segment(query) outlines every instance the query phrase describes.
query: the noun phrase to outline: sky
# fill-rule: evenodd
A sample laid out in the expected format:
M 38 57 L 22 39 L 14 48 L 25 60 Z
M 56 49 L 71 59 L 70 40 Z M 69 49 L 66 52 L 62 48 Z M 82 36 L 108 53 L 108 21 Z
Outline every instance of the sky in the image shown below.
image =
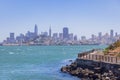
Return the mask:
M 110 29 L 112 29 L 116 32 L 120 33 L 120 0 L 0 0 L 0 41 L 4 40 L 7 37 L 9 37 L 9 33 L 12 32 L 14 32 L 16 37 L 18 35 L 21 33 L 23 33 L 25 34 L 28 30 L 32 32 L 36 23 L 38 26 L 39 33 L 46 31 L 48 31 L 48 30 L 51 24 L 52 32 L 54 33 L 58 32 L 62 32 L 63 27 L 68 27 L 70 33 L 73 33 L 79 37 L 84 36 L 90 37 L 92 33 L 93 34 L 98 34 L 98 32 L 103 32 L 103 34 L 107 32 L 109 33 Z

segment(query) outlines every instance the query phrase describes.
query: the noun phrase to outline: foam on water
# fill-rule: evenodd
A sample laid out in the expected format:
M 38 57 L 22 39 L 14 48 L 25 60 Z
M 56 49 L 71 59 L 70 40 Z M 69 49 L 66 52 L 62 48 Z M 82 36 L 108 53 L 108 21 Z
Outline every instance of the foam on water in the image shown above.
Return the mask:
M 9 52 L 9 54 L 14 54 L 14 52 Z

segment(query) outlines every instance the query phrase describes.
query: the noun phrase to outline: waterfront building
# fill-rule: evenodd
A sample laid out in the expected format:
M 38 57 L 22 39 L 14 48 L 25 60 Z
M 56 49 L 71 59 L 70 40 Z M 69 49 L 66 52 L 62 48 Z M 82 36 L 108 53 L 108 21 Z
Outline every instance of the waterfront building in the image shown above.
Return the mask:
M 63 30 L 63 39 L 68 39 L 69 37 L 69 29 L 66 27 L 64 27 Z

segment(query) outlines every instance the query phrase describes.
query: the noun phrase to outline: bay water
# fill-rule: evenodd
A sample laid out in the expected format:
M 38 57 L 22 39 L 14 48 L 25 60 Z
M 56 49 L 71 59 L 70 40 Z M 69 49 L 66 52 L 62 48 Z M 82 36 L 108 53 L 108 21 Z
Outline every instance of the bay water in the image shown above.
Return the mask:
M 0 80 L 81 80 L 76 77 L 74 77 L 68 74 L 62 73 L 60 70 L 61 67 L 66 65 L 71 63 L 68 61 L 70 60 L 75 60 L 77 58 L 77 54 L 81 52 L 87 51 L 93 49 L 102 49 L 106 47 L 105 45 L 81 45 L 79 46 L 0 46 Z

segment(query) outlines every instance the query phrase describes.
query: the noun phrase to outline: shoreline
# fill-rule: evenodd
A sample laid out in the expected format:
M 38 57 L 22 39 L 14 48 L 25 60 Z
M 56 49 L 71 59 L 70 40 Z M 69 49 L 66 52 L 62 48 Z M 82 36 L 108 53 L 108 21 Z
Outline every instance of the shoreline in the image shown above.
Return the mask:
M 120 64 L 114 64 L 98 61 L 90 60 L 77 58 L 76 60 L 69 65 L 64 66 L 61 68 L 61 72 L 69 74 L 73 76 L 75 76 L 81 79 L 88 80 L 120 80 L 120 75 L 119 77 L 120 73 Z M 85 53 L 84 51 L 83 53 Z

